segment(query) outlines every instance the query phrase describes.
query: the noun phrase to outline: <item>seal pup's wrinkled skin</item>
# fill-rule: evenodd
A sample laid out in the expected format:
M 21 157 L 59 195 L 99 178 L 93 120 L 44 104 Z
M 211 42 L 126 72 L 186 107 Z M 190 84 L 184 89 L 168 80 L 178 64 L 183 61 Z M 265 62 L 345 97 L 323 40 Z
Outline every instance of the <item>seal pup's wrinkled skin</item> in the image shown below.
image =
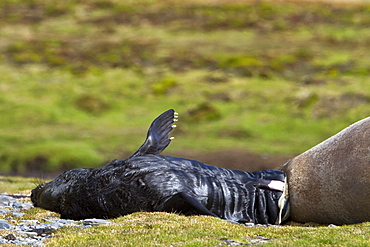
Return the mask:
M 299 222 L 314 222 L 328 224 L 350 224 L 370 221 L 370 116 L 351 125 L 338 133 L 312 148 L 301 154 L 285 164 L 282 170 L 286 172 L 288 180 L 291 216 L 292 220 Z
M 177 114 L 172 110 L 168 110 L 157 118 L 151 125 L 144 143 L 131 157 L 125 160 L 114 160 L 103 166 L 95 169 L 74 169 L 64 173 L 52 181 L 40 185 L 32 191 L 31 199 L 35 206 L 43 208 L 60 213 L 62 218 L 76 219 L 93 218 L 112 218 L 140 211 L 152 212 L 157 211 L 176 212 L 188 215 L 210 215 L 234 222 L 245 223 L 249 222 L 254 223 L 267 224 L 282 223 L 278 213 L 284 207 L 278 205 L 280 197 L 282 198 L 285 176 L 284 172 L 275 170 L 259 171 L 251 173 L 231 170 L 210 166 L 194 160 L 159 155 L 169 144 L 172 138 L 167 138 L 173 127 L 173 122 L 177 120 Z

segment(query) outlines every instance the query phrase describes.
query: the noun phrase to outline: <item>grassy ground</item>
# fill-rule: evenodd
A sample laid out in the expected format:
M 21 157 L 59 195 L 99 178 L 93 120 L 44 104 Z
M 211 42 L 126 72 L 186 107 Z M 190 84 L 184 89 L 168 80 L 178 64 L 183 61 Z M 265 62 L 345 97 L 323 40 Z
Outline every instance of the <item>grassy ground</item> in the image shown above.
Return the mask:
M 203 152 L 237 148 L 259 154 L 280 154 L 293 155 L 304 151 L 350 124 L 369 115 L 370 93 L 369 73 L 370 62 L 368 58 L 370 42 L 370 5 L 336 5 L 257 2 L 253 3 L 225 2 L 211 4 L 201 1 L 180 4 L 162 0 L 129 1 L 99 0 L 74 1 L 6 0 L 0 2 L 0 93 L 0 168 L 2 172 L 16 171 L 21 172 L 31 168 L 41 169 L 46 172 L 60 169 L 98 166 L 111 158 L 122 158 L 140 146 L 151 120 L 164 111 L 172 107 L 180 113 L 179 127 L 174 134 L 177 138 L 168 149 L 173 153 L 179 153 L 183 150 L 197 150 Z
M 74 229 L 70 229 L 66 228 L 56 234 L 49 242 L 51 246 L 64 246 L 72 244 L 77 246 L 81 246 L 87 244 L 90 246 L 225 246 L 235 244 L 242 244 L 272 246 L 364 246 L 369 243 L 370 232 L 369 223 L 338 227 L 314 226 L 251 227 L 229 223 L 213 217 L 199 216 L 188 217 L 164 213 L 137 213 L 131 215 L 119 218 L 115 220 L 115 224 L 107 226 L 94 227 L 93 229 L 81 230 L 77 235 Z
M 370 237 L 370 223 L 366 223 L 344 226 L 330 227 L 314 224 L 300 224 L 292 222 L 286 225 L 278 227 L 274 226 L 266 227 L 249 227 L 242 225 L 229 223 L 223 220 L 207 216 L 197 216 L 187 217 L 175 214 L 157 212 L 155 213 L 136 213 L 122 217 L 113 220 L 113 224 L 82 229 L 74 227 L 64 227 L 54 232 L 51 238 L 46 241 L 47 246 L 228 246 L 233 246 L 245 244 L 252 245 L 264 244 L 264 246 L 368 246 Z M 0 177 L 0 193 L 6 192 L 10 193 L 29 193 L 37 180 L 31 178 L 7 177 Z M 58 217 L 60 215 L 38 208 L 25 211 L 25 216 L 12 218 L 16 221 L 34 219 L 41 221 L 45 219 Z M 0 231 L 0 235 L 4 237 L 11 232 L 5 231 Z M 0 215 L 0 219 L 7 219 L 11 214 Z

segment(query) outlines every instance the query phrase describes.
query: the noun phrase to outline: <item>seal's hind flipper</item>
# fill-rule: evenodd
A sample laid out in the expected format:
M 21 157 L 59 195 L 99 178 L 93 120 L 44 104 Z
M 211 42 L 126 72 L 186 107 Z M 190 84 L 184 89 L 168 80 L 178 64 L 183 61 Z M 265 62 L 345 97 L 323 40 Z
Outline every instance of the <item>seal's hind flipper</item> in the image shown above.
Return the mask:
M 153 121 L 148 131 L 146 140 L 142 145 L 130 158 L 141 156 L 149 154 L 160 154 L 170 143 L 173 138 L 168 136 L 171 131 L 177 125 L 172 125 L 177 119 L 178 114 L 172 109 L 170 109 L 163 113 Z
M 204 206 L 195 198 L 191 196 L 184 192 L 180 192 L 170 198 L 165 204 L 163 209 L 167 212 L 174 212 L 181 213 L 185 215 L 209 215 L 220 218 L 220 217 L 215 214 L 208 209 Z

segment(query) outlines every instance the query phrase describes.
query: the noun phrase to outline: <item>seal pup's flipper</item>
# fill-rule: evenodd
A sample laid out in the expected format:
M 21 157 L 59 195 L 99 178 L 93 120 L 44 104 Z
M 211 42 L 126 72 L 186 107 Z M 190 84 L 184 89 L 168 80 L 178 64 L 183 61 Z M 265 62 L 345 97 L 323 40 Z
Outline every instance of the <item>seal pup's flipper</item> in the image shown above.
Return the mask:
M 219 218 L 221 218 L 215 214 L 208 209 L 204 206 L 195 198 L 191 196 L 184 192 L 179 192 L 173 196 L 166 202 L 164 206 L 164 210 L 167 212 L 172 212 L 181 213 L 185 215 L 210 215 Z
M 149 128 L 145 142 L 142 145 L 130 158 L 151 154 L 160 154 L 170 143 L 173 137 L 169 138 L 169 134 L 176 125 L 173 125 L 174 122 L 177 121 L 178 115 L 172 108 L 163 113 L 154 120 Z

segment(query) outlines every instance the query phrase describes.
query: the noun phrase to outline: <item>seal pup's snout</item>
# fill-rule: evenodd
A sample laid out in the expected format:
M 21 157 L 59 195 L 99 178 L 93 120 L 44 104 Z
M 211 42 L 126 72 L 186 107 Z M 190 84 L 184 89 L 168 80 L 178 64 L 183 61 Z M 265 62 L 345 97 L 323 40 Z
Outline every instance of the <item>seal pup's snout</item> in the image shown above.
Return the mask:
M 39 204 L 39 200 L 40 194 L 41 194 L 44 187 L 45 187 L 45 183 L 41 183 L 41 184 L 36 187 L 36 188 L 31 191 L 31 200 L 34 206 L 37 207 Z

